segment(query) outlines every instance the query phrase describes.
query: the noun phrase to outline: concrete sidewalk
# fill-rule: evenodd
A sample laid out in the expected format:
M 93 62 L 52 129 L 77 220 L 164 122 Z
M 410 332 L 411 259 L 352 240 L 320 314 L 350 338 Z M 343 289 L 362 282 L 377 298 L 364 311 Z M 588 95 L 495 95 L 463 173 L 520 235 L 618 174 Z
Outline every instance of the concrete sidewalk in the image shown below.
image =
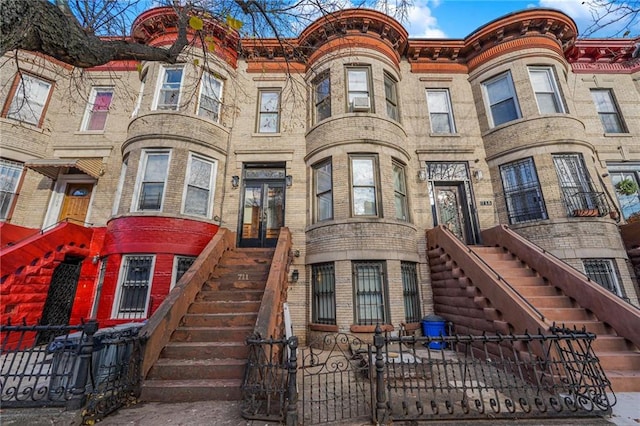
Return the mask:
M 100 425 L 111 426 L 156 426 L 160 425 L 183 426 L 205 426 L 209 425 L 230 426 L 253 426 L 278 424 L 262 421 L 248 421 L 240 416 L 240 403 L 236 401 L 207 401 L 200 402 L 168 404 L 162 403 L 140 403 L 119 410 L 100 421 Z M 551 425 L 612 426 L 640 426 L 640 393 L 620 393 L 616 395 L 618 401 L 610 418 L 591 418 L 532 420 L 517 420 L 518 425 L 534 425 L 538 426 Z M 61 409 L 45 408 L 35 408 L 31 409 L 0 409 L 0 425 L 5 426 L 75 426 L 80 425 L 80 412 L 68 412 Z M 505 420 L 476 420 L 448 422 L 422 422 L 426 425 L 494 425 L 498 424 L 509 425 L 515 424 L 513 419 Z M 334 423 L 349 426 L 361 426 L 371 424 L 365 420 Z

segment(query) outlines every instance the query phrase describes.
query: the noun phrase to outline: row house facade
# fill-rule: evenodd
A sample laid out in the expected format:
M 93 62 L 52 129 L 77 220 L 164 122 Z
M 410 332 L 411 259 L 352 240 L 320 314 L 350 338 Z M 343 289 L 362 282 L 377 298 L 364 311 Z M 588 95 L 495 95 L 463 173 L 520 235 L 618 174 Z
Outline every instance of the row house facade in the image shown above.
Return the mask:
M 396 328 L 403 323 L 415 323 L 433 311 L 430 271 L 426 253 L 425 230 L 443 224 L 467 245 L 482 244 L 481 231 L 502 223 L 637 307 L 638 280 L 619 229 L 640 215 L 640 60 L 631 58 L 637 39 L 579 39 L 573 19 L 554 9 L 530 9 L 493 20 L 460 40 L 413 39 L 397 21 L 377 11 L 348 8 L 309 24 L 295 40 L 244 39 L 220 22 L 209 20 L 178 63 L 119 61 L 82 71 L 43 56 L 19 51 L 16 60 L 6 57 L 1 68 L 1 214 L 4 249 L 31 237 L 35 248 L 50 229 L 67 225 L 67 233 L 92 232 L 90 245 L 67 245 L 62 254 L 30 252 L 31 257 L 5 263 L 2 276 L 3 318 L 45 318 L 54 323 L 95 317 L 105 326 L 149 317 L 221 226 L 236 233 L 238 247 L 273 247 L 283 225 L 292 232 L 294 253 L 288 297 L 294 332 L 303 337 L 314 331 L 370 332 L 377 323 Z M 130 39 L 155 46 L 169 45 L 176 37 L 176 18 L 170 8 L 155 8 L 140 15 L 133 24 Z M 66 307 L 51 314 L 52 260 L 78 267 L 78 276 L 63 293 L 71 296 Z

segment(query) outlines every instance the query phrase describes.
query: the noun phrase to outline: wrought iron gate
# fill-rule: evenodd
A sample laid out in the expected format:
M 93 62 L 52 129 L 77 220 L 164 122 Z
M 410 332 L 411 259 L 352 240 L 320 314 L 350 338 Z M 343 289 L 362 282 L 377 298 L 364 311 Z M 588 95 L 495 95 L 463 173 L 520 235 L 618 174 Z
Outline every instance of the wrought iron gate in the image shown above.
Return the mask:
M 299 402 L 300 422 L 305 425 L 337 422 L 358 418 L 371 418 L 374 404 L 373 379 L 370 360 L 372 356 L 371 346 L 354 336 L 340 333 L 328 335 L 312 343 L 306 348 L 300 350 L 298 375 L 299 387 Z

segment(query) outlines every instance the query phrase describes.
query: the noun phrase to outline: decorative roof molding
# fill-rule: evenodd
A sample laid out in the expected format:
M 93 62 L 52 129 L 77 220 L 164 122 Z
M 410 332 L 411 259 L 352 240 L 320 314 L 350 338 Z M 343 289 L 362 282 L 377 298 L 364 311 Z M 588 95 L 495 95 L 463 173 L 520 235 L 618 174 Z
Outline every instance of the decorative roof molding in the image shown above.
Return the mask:
M 575 73 L 594 73 L 627 74 L 640 71 L 640 58 L 632 58 L 632 54 L 635 48 L 636 43 L 640 43 L 640 37 L 634 40 L 630 39 L 583 39 L 577 40 L 573 46 L 567 50 L 566 55 L 567 59 Z

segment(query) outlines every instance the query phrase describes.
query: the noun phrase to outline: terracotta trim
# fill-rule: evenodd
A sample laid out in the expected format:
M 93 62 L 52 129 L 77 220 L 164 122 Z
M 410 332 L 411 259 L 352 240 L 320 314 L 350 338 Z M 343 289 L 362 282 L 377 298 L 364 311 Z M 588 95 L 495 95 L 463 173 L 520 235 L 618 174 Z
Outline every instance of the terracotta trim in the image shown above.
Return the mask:
M 557 41 L 552 39 L 547 36 L 539 35 L 533 36 L 524 36 L 521 38 L 510 40 L 492 47 L 482 52 L 476 56 L 468 60 L 469 73 L 479 66 L 499 56 L 505 55 L 512 52 L 538 48 L 549 49 L 557 53 L 562 59 L 563 53 Z
M 339 331 L 339 327 L 337 325 L 319 324 L 314 323 L 310 323 L 309 326 L 309 330 L 315 331 L 326 332 L 337 332 Z

